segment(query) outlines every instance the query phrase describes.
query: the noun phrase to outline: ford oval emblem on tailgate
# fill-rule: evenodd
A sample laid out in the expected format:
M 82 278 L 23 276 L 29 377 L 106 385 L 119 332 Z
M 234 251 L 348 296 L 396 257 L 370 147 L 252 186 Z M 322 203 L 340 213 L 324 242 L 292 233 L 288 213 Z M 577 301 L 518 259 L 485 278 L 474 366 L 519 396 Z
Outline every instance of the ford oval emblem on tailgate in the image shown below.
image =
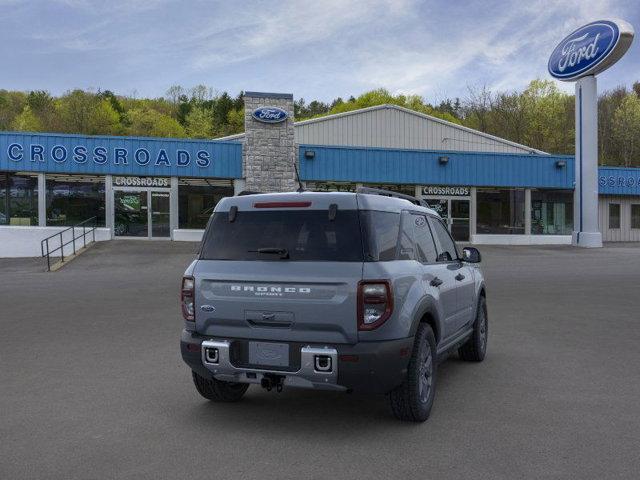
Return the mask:
M 211 305 L 203 305 L 200 307 L 202 311 L 208 312 L 212 312 L 215 311 L 215 307 Z

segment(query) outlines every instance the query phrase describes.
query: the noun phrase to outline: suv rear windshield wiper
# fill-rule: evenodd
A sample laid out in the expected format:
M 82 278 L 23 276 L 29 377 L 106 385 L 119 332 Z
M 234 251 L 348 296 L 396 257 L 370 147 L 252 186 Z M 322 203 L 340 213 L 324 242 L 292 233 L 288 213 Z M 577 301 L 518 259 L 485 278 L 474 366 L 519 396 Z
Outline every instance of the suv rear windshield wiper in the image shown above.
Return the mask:
M 280 255 L 280 259 L 288 259 L 290 258 L 288 250 L 284 248 L 268 247 L 264 248 L 260 248 L 256 250 L 248 250 L 248 252 L 253 253 L 269 254 L 273 254 Z

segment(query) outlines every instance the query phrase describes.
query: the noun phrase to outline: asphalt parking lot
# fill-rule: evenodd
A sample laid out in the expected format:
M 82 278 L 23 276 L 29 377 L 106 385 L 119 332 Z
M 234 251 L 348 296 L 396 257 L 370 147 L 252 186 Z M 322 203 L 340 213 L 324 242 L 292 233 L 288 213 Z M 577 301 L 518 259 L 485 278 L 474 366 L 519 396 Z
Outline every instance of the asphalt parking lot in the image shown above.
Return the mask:
M 177 299 L 180 278 L 196 247 L 189 243 L 118 241 L 98 244 L 57 273 L 42 273 L 40 261 L 0 261 L 0 479 L 65 479 L 258 478 L 262 479 L 367 478 L 582 479 L 639 478 L 640 470 L 640 247 L 625 245 L 587 251 L 564 247 L 481 247 L 487 280 L 490 321 L 489 352 L 484 364 L 467 364 L 453 358 L 440 365 L 435 405 L 430 420 L 423 424 L 402 424 L 390 417 L 385 398 L 287 389 L 279 394 L 251 387 L 243 402 L 231 405 L 210 404 L 197 395 L 179 353 L 179 335 L 182 325 Z

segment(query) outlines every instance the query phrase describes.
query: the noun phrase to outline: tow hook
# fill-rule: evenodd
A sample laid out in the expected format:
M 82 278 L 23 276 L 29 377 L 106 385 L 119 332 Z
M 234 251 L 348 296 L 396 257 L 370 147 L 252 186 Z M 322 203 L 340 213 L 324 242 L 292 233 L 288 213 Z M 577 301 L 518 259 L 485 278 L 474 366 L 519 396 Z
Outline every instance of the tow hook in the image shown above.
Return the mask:
M 261 380 L 261 386 L 270 392 L 274 387 L 279 394 L 282 391 L 285 377 L 280 375 L 270 374 L 265 374 Z

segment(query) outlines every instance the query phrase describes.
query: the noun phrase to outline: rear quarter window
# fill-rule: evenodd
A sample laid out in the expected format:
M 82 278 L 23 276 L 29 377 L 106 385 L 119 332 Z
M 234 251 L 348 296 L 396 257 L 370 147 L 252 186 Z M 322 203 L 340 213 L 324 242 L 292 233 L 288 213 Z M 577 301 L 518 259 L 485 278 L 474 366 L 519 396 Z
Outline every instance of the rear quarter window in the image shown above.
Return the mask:
M 391 212 L 375 211 L 364 210 L 360 212 L 360 220 L 363 233 L 366 261 L 389 261 L 399 259 L 400 251 L 399 243 L 400 223 L 400 214 Z

